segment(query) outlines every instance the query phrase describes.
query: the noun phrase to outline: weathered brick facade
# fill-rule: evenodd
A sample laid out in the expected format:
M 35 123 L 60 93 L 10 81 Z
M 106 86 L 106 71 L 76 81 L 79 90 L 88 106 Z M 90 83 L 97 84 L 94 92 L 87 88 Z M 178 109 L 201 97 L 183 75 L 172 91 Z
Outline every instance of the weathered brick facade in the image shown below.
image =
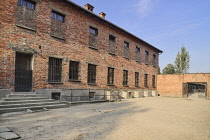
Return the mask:
M 210 99 L 210 74 L 208 73 L 196 73 L 194 74 L 176 74 L 158 75 L 157 78 L 157 89 L 158 93 L 162 96 L 180 97 L 185 97 L 183 87 L 184 89 L 183 84 L 188 83 L 195 83 L 204 84 L 205 82 L 206 87 L 206 91 L 205 95 L 207 99 Z
M 18 0 L 5 0 L 0 2 L 0 7 L 1 11 L 0 18 L 0 42 L 0 88 L 15 90 L 15 65 L 16 53 L 29 54 L 32 56 L 31 64 L 32 76 L 32 90 L 49 88 L 50 89 L 86 89 L 90 88 L 95 89 L 107 89 L 111 88 L 118 89 L 156 89 L 152 85 L 152 75 L 157 75 L 158 67 L 159 55 L 162 51 L 113 24 L 89 11 L 67 0 L 33 0 L 35 3 L 35 9 L 33 10 L 18 4 Z M 62 59 L 62 74 L 60 83 L 48 83 L 49 57 Z M 70 61 L 75 61 L 79 62 L 79 77 L 77 81 L 69 81 L 69 68 Z M 87 83 L 88 64 L 92 64 L 96 65 L 96 84 L 91 85 Z M 111 86 L 107 85 L 108 66 L 114 68 L 114 84 Z M 52 10 L 58 12 L 65 16 L 63 22 L 57 20 L 52 18 L 51 14 Z M 128 86 L 123 86 L 123 70 L 128 70 Z M 124 55 L 124 42 L 129 43 L 129 54 L 126 53 L 126 59 Z M 97 37 L 89 33 L 90 26 L 98 30 Z M 139 72 L 139 87 L 135 86 L 135 72 Z M 148 87 L 144 87 L 144 75 L 148 73 Z M 145 64 L 145 51 L 149 51 L 149 60 L 148 64 Z M 140 48 L 139 59 L 136 55 L 136 45 Z M 115 41 L 110 43 L 109 35 L 115 36 Z M 155 54 L 155 60 L 152 59 Z M 156 62 L 154 67 L 154 61 Z

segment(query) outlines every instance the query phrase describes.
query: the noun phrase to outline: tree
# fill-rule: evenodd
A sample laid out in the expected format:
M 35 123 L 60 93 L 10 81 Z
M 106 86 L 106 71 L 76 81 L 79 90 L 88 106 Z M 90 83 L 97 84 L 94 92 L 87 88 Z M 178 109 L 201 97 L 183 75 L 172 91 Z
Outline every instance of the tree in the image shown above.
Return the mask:
M 175 73 L 180 74 L 188 73 L 188 71 L 190 67 L 189 63 L 190 61 L 190 59 L 189 52 L 187 52 L 185 47 L 183 45 L 180 52 L 178 52 L 178 53 L 174 63 Z
M 170 63 L 163 69 L 162 74 L 174 74 L 175 72 L 175 70 L 173 64 L 170 64 Z
M 159 65 L 158 68 L 158 74 L 161 74 L 161 71 Z

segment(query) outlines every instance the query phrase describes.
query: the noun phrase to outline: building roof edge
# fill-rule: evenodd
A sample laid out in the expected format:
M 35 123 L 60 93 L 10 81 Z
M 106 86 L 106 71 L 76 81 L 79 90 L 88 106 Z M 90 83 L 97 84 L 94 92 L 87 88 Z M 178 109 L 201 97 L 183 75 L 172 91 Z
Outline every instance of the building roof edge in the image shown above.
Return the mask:
M 145 41 L 141 39 L 135 35 L 129 32 L 113 23 L 107 20 L 92 12 L 73 2 L 69 0 L 64 0 L 64 1 L 69 3 L 75 6 L 88 13 L 89 14 L 90 14 L 100 19 L 100 20 L 104 21 L 109 24 L 128 34 L 145 43 L 151 47 L 156 50 L 160 53 L 163 53 L 163 51 L 157 48 Z

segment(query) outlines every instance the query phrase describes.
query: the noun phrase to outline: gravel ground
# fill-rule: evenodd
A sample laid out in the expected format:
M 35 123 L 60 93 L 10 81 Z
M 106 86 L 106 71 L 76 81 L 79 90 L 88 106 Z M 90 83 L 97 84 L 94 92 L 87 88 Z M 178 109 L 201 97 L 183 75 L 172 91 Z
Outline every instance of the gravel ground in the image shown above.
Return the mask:
M 91 104 L 85 104 L 76 106 L 72 106 L 68 108 L 56 109 L 48 111 L 26 114 L 3 117 L 0 117 L 0 125 L 7 127 L 21 136 L 23 140 L 120 140 L 193 140 L 210 140 L 210 100 L 198 99 L 169 98 L 163 97 L 150 97 L 148 98 L 132 99 L 119 102 L 115 102 Z

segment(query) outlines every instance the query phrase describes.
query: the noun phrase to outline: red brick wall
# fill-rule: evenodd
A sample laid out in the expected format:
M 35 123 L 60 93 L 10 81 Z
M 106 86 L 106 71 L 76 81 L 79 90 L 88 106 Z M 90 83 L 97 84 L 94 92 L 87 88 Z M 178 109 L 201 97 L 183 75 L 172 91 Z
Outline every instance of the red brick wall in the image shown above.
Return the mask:
M 207 98 L 210 99 L 210 74 L 201 73 L 197 73 L 195 74 L 176 74 L 162 75 L 158 75 L 157 78 L 157 89 L 160 95 L 163 96 L 181 97 L 182 97 L 182 87 L 183 83 L 189 83 L 187 82 L 197 83 L 202 82 L 207 83 Z
M 145 73 L 149 74 L 149 79 L 148 84 L 150 89 L 152 89 L 152 75 L 157 75 L 157 67 L 152 67 L 152 55 L 156 54 L 158 64 L 158 51 L 150 46 L 120 30 L 85 12 L 70 4 L 62 2 L 58 0 L 36 0 L 36 19 L 35 17 L 36 24 L 33 24 L 33 29 L 37 29 L 35 31 L 22 28 L 16 25 L 18 20 L 17 6 L 17 0 L 6 0 L 0 4 L 1 13 L 0 16 L 1 26 L 0 61 L 1 59 L 0 70 L 1 88 L 9 88 L 14 89 L 15 58 L 16 52 L 31 53 L 33 54 L 33 61 L 32 65 L 33 69 L 33 89 L 46 88 L 119 88 L 124 89 L 130 88 L 135 89 L 135 71 L 140 72 L 140 88 L 144 88 L 144 75 Z M 65 36 L 65 40 L 58 39 L 51 37 L 51 13 L 52 9 L 60 11 L 65 14 L 65 32 L 62 28 L 62 33 L 64 32 Z M 49 57 L 62 58 L 62 84 L 48 84 L 48 63 Z M 80 76 L 81 82 L 68 82 L 69 64 L 70 59 L 80 61 Z M 98 64 L 97 71 L 96 86 L 91 86 L 87 84 L 87 69 L 88 63 Z M 89 25 L 98 28 L 98 50 L 93 50 L 88 47 L 89 42 Z M 116 36 L 116 45 L 117 49 L 116 56 L 113 56 L 108 53 L 108 48 L 109 34 Z M 107 74 L 108 66 L 115 68 L 115 75 L 114 86 L 107 86 Z M 131 55 L 130 59 L 125 59 L 123 56 L 123 49 L 124 41 L 128 41 L 130 46 L 130 51 Z M 122 85 L 123 73 L 123 69 L 129 70 L 128 83 L 129 87 L 125 87 Z M 139 45 L 141 49 L 141 63 L 135 62 L 135 49 L 136 45 Z M 145 49 L 149 51 L 149 58 L 150 62 L 149 65 L 145 65 L 144 60 Z

